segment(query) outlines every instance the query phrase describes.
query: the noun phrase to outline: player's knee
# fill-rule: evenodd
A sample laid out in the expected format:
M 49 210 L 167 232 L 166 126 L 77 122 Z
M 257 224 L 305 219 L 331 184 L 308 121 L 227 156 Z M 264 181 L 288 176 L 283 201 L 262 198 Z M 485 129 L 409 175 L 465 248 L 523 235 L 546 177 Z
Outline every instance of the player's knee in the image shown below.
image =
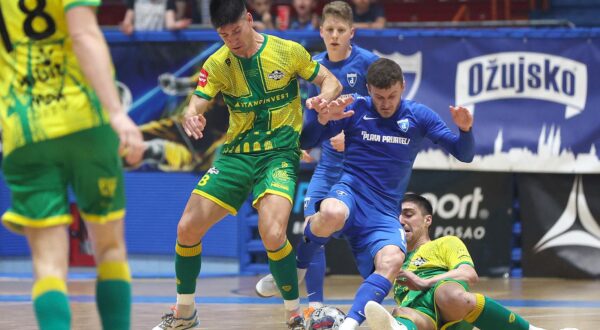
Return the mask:
M 451 288 L 454 285 L 443 285 L 436 291 L 435 300 L 436 304 L 444 316 L 448 320 L 456 320 L 464 318 L 475 306 L 475 298 L 473 294 L 460 289 Z
M 324 203 L 321 207 L 319 211 L 321 216 L 324 220 L 321 225 L 326 226 L 330 228 L 335 231 L 340 229 L 343 227 L 347 214 L 346 215 L 347 210 L 340 206 L 332 203 Z
M 187 245 L 191 246 L 198 243 L 201 239 L 203 235 L 202 229 L 192 221 L 188 221 L 184 216 L 178 223 L 177 230 L 177 238 L 180 244 Z
M 259 232 L 264 245 L 266 249 L 270 251 L 274 251 L 280 248 L 285 242 L 287 238 L 285 229 L 283 226 L 275 225 L 270 226 L 259 226 Z

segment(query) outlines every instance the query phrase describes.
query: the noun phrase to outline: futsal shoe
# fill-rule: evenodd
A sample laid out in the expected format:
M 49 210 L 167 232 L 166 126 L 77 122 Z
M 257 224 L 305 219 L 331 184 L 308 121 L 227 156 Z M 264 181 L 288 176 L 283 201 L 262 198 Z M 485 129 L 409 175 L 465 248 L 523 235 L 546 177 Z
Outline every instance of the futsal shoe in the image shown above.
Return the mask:
M 298 314 L 292 314 L 288 321 L 286 323 L 289 329 L 296 330 L 303 330 L 305 329 L 305 325 L 304 320 L 302 316 Z
M 260 279 L 255 286 L 255 291 L 257 295 L 263 298 L 267 298 L 275 296 L 281 294 L 278 288 L 274 278 L 272 274 L 268 274 Z M 306 269 L 297 268 L 298 284 L 299 286 L 303 281 L 306 273 Z
M 161 321 L 158 325 L 153 328 L 153 330 L 166 330 L 175 329 L 180 330 L 191 329 L 196 328 L 199 324 L 197 312 L 195 309 L 192 316 L 188 318 L 178 318 L 177 311 L 174 305 L 169 313 L 164 314 Z
M 370 300 L 365 306 L 365 315 L 370 329 L 377 330 L 407 330 L 406 326 L 399 324 L 389 312 L 382 306 L 376 302 Z

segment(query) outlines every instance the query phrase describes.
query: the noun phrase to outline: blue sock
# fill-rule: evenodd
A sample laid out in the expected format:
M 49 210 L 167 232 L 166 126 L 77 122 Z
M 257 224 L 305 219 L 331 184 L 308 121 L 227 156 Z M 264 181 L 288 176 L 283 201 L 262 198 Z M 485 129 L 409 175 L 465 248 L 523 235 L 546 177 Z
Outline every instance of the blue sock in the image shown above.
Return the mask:
M 319 237 L 314 235 L 311 230 L 311 223 L 309 222 L 306 227 L 304 231 L 304 238 L 302 239 L 297 247 L 296 253 L 297 265 L 298 268 L 306 269 L 311 263 L 316 252 L 326 244 L 330 239 L 330 237 Z
M 355 296 L 353 304 L 347 316 L 355 320 L 360 324 L 365 320 L 364 313 L 364 308 L 367 302 L 371 300 L 380 303 L 384 300 L 393 285 L 389 280 L 379 274 L 373 273 L 363 281 Z
M 323 294 L 324 280 L 326 265 L 325 251 L 324 247 L 322 247 L 316 251 L 313 257 L 313 259 L 308 268 L 305 278 L 306 288 L 309 302 L 323 302 Z

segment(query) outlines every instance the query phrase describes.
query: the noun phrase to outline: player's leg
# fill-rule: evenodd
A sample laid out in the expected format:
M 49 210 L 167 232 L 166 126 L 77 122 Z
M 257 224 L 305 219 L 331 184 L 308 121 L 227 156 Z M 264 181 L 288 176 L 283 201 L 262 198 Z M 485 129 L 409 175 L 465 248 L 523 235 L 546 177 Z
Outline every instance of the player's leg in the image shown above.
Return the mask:
M 388 312 L 382 305 L 373 301 L 369 301 L 365 307 L 365 314 L 367 323 L 370 329 L 377 330 L 436 330 L 435 325 L 431 318 L 410 308 L 404 307 L 396 307 L 393 311 L 393 315 Z
M 305 220 L 303 229 L 305 229 L 309 219 L 312 216 L 317 212 L 316 206 L 316 202 L 324 199 L 329 192 L 332 186 L 338 182 L 341 175 L 340 168 L 330 166 L 320 163 L 315 169 L 306 192 L 304 203 L 304 212 Z M 323 301 L 324 297 L 323 292 L 326 267 L 325 247 L 320 247 L 314 254 L 306 272 L 305 281 L 307 293 L 307 297 L 309 301 L 309 307 L 305 312 L 305 316 L 308 315 L 317 308 L 323 306 Z
M 121 160 L 118 154 L 118 138 L 110 126 L 103 126 L 76 133 L 65 139 L 64 144 L 69 146 L 71 151 L 67 162 L 67 170 L 68 180 L 72 186 L 82 218 L 85 220 L 89 232 L 97 266 L 96 301 L 102 324 L 104 329 L 126 330 L 130 328 L 131 304 L 131 277 L 126 255 L 123 225 L 125 202 Z
M 71 314 L 67 295 L 66 280 L 68 265 L 68 235 L 65 225 L 46 227 L 47 228 L 35 228 L 29 227 L 24 229 L 31 251 L 35 282 L 32 291 L 32 297 L 35 313 L 40 329 L 65 330 L 71 329 Z
M 396 214 L 391 210 L 385 212 L 375 208 L 366 200 L 359 198 L 357 202 L 353 226 L 361 228 L 353 231 L 351 235 L 347 235 L 356 259 L 359 271 L 365 280 L 357 290 L 354 301 L 347 318 L 339 329 L 346 330 L 356 329 L 364 320 L 364 307 L 369 300 L 379 303 L 385 298 L 392 287 L 394 281 L 402 266 L 405 257 L 406 245 L 404 233 Z
M 39 327 L 43 330 L 50 329 L 62 330 L 70 329 L 71 317 L 67 294 L 66 279 L 68 260 L 68 235 L 65 226 L 71 223 L 72 219 L 68 208 L 67 189 L 63 166 L 56 166 L 57 152 L 63 147 L 55 141 L 45 141 L 22 147 L 5 156 L 2 165 L 5 180 L 11 190 L 11 206 L 2 216 L 3 224 L 10 230 L 26 235 L 31 251 L 35 280 L 32 291 L 33 306 Z
M 365 319 L 364 309 L 367 301 L 373 301 L 377 303 L 381 303 L 391 289 L 396 275 L 398 274 L 402 266 L 404 259 L 404 254 L 400 247 L 396 245 L 385 245 L 378 250 L 375 255 L 374 261 L 370 261 L 372 266 L 374 262 L 375 271 L 367 276 L 356 292 L 354 301 L 348 313 L 348 317 L 341 326 L 339 330 L 355 330 Z M 364 270 L 360 273 L 365 273 L 364 269 L 367 262 L 364 257 L 358 257 L 359 268 Z
M 500 328 L 510 330 L 528 330 L 539 329 L 532 326 L 519 315 L 509 310 L 494 300 L 490 298 L 477 293 L 470 293 L 457 283 L 449 283 L 441 286 L 436 290 L 435 296 L 435 300 L 443 319 L 447 321 L 464 319 L 467 322 L 483 330 Z
M 280 293 L 284 300 L 285 309 L 289 317 L 288 326 L 293 329 L 300 328 L 302 321 L 299 311 L 298 277 L 296 267 L 296 256 L 286 234 L 288 221 L 292 206 L 299 163 L 299 153 L 291 152 L 279 152 L 267 154 L 260 158 L 256 158 L 254 170 L 257 182 L 253 190 L 254 199 L 253 204 L 258 211 L 259 218 L 258 223 L 259 232 L 268 256 L 269 268 Z

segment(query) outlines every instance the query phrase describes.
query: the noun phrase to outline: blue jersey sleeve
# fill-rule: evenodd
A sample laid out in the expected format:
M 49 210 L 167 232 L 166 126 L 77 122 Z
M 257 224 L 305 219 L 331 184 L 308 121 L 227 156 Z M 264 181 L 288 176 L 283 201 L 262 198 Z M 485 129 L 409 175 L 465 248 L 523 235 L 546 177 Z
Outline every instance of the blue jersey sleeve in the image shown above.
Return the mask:
M 472 133 L 472 129 L 468 132 L 460 131 L 458 136 L 451 131 L 437 113 L 428 108 L 424 107 L 426 131 L 426 136 L 432 141 L 440 145 L 457 159 L 463 162 L 471 162 L 474 157 L 474 138 Z
M 317 112 L 311 109 L 307 109 L 304 114 L 304 118 L 303 127 L 300 138 L 300 148 L 306 150 L 315 147 L 325 140 L 326 140 L 338 134 L 345 129 L 346 126 L 352 117 L 342 119 L 335 121 L 330 121 L 325 125 L 321 125 L 318 121 L 318 116 Z M 353 103 L 346 107 L 346 110 L 351 109 L 354 103 Z

